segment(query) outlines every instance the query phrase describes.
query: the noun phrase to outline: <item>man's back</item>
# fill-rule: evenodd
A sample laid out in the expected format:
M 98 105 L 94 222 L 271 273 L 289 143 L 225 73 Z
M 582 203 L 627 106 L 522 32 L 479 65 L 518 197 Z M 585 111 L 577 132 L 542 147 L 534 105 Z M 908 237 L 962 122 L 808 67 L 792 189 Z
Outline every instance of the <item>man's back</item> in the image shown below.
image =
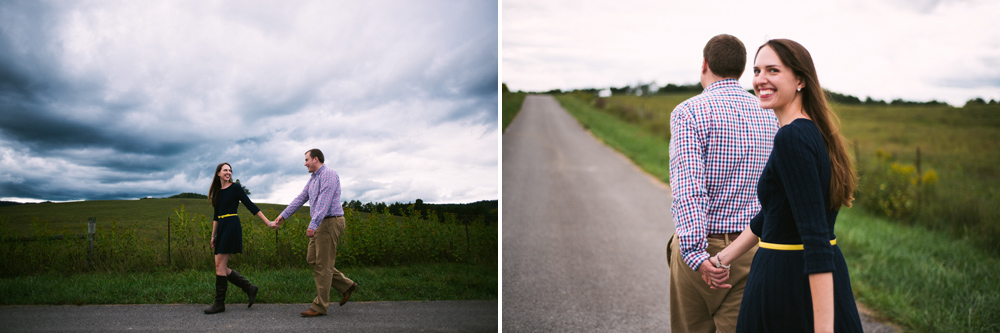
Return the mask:
M 773 138 L 777 130 L 777 121 L 772 111 L 760 109 L 756 97 L 741 88 L 737 80 L 728 79 L 713 83 L 701 94 L 679 104 L 671 115 L 670 178 L 673 200 L 671 209 L 684 252 L 684 244 L 690 246 L 703 243 L 706 234 L 739 232 L 746 228 L 749 221 L 760 209 L 756 194 L 756 184 L 771 151 Z M 689 255 L 683 259 L 694 269 L 705 259 Z

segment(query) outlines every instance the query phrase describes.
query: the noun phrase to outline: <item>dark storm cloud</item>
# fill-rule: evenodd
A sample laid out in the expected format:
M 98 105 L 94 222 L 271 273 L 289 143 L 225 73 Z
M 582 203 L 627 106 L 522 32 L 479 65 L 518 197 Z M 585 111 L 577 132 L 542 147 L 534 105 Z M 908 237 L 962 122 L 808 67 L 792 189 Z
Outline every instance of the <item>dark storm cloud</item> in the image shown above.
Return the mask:
M 240 2 L 180 2 L 154 3 L 105 2 L 50 5 L 44 2 L 3 2 L 0 11 L 0 197 L 51 200 L 115 199 L 170 195 L 181 192 L 204 192 L 218 162 L 232 163 L 235 177 L 252 190 L 254 199 L 282 203 L 298 193 L 308 176 L 300 157 L 307 148 L 322 148 L 343 177 L 345 199 L 368 201 L 411 200 L 418 196 L 429 202 L 454 202 L 494 199 L 498 196 L 496 144 L 497 122 L 497 3 L 405 2 L 336 3 L 307 0 L 290 5 L 280 2 L 259 2 L 249 7 Z M 453 176 L 460 169 L 469 176 Z

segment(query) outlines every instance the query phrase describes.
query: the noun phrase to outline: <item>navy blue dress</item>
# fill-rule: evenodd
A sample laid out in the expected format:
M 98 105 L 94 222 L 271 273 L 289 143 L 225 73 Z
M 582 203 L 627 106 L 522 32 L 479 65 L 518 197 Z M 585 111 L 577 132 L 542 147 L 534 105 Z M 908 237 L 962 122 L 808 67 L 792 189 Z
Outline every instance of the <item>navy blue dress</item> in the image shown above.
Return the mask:
M 220 191 L 216 200 L 216 205 L 214 208 L 214 213 L 213 220 L 218 221 L 216 228 L 215 248 L 214 254 L 230 254 L 242 252 L 242 230 L 239 217 L 235 215 L 221 218 L 219 217 L 231 214 L 237 214 L 237 210 L 240 202 L 255 216 L 260 210 L 248 197 L 245 192 L 239 184 L 233 183 L 227 188 Z
M 839 246 L 829 244 L 835 238 L 834 227 L 838 211 L 829 209 L 829 190 L 831 174 L 830 158 L 822 135 L 815 123 L 807 119 L 798 119 L 780 129 L 775 136 L 773 150 L 758 182 L 758 196 L 763 209 L 750 223 L 751 230 L 764 242 L 780 244 L 804 244 L 804 250 L 776 250 L 761 248 L 756 252 L 747 280 L 739 313 L 737 332 L 810 332 L 814 329 L 809 274 L 832 272 L 834 289 L 834 329 L 838 332 L 862 332 L 861 322 L 851 288 L 847 266 Z

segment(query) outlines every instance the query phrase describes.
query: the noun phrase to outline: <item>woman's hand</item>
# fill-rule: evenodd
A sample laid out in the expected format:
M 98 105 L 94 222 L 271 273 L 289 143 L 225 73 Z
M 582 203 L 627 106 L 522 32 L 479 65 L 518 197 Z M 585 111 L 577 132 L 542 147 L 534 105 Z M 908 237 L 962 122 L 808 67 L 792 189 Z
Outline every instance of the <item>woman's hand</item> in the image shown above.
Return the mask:
M 212 249 L 214 250 L 215 248 L 215 237 L 211 237 L 210 244 Z

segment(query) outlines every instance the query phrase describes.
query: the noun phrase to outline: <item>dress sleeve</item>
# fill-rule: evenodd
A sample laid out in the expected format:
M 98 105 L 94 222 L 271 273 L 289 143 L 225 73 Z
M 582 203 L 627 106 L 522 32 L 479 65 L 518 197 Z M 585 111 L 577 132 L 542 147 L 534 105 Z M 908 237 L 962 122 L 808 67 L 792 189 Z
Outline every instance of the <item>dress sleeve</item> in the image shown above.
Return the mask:
M 754 235 L 758 236 L 759 238 L 762 234 L 763 223 L 764 217 L 763 219 L 764 214 L 762 209 L 750 220 L 749 226 Z
M 818 147 L 814 144 L 809 144 L 810 140 L 806 140 L 804 129 L 795 126 L 787 125 L 776 135 L 774 145 L 776 161 L 775 166 L 786 193 L 795 223 L 804 246 L 804 274 L 810 274 L 834 271 L 833 252 L 828 233 L 829 228 L 826 213 L 825 199 L 819 174 L 821 161 L 818 154 L 827 154 L 825 147 Z
M 246 193 L 240 185 L 235 183 L 232 185 L 238 187 L 235 189 L 240 200 L 249 211 L 250 211 L 251 215 L 256 215 L 260 210 L 249 198 Z

